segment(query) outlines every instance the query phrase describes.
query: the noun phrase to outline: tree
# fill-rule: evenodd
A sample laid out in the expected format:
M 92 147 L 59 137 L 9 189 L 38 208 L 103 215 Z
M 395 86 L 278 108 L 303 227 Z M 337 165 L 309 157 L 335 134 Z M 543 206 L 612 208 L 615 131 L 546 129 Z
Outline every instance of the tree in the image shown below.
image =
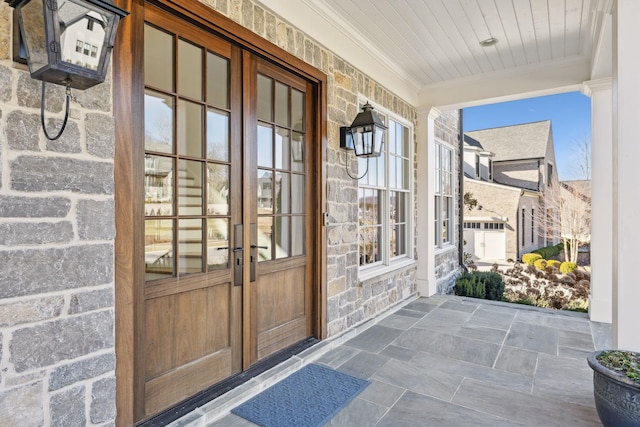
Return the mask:
M 591 180 L 591 138 L 587 135 L 575 139 L 575 146 L 571 156 L 573 163 L 572 173 L 577 180 Z
M 564 246 L 564 257 L 565 261 L 577 262 L 579 244 L 586 236 L 590 235 L 591 219 L 591 199 L 581 192 L 579 188 L 560 182 L 555 185 L 548 187 L 544 193 L 540 193 L 541 205 L 545 209 L 537 209 L 536 222 L 546 225 L 538 228 L 545 236 L 554 235 L 559 235 Z
M 478 204 L 478 203 L 477 199 L 473 198 L 473 194 L 470 192 L 466 192 L 463 196 L 463 203 L 465 207 L 465 211 L 468 212 L 472 211 Z

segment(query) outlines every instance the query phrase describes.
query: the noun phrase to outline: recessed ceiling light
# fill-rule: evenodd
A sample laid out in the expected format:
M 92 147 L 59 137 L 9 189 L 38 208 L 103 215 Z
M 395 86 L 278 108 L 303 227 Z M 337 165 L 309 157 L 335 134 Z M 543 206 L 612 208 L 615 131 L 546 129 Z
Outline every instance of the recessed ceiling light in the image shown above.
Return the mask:
M 498 43 L 498 39 L 493 37 L 490 37 L 490 38 L 483 40 L 479 42 L 480 46 L 484 47 L 488 47 L 496 45 Z

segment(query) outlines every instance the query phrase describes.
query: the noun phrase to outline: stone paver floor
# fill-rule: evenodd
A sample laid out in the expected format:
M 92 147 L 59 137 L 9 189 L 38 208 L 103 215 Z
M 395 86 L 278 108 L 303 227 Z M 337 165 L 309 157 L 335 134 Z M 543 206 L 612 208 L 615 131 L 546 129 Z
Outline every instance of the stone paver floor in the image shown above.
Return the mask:
M 429 298 L 419 298 L 379 319 L 362 332 L 325 351 L 314 359 L 313 350 L 305 356 L 309 360 L 370 380 L 371 385 L 328 423 L 329 427 L 350 426 L 492 426 L 600 426 L 592 395 L 592 372 L 585 361 L 588 352 L 610 346 L 610 326 L 591 322 L 584 314 L 561 312 L 452 296 L 436 296 Z M 207 425 L 214 426 L 253 426 L 250 422 L 231 414 Z

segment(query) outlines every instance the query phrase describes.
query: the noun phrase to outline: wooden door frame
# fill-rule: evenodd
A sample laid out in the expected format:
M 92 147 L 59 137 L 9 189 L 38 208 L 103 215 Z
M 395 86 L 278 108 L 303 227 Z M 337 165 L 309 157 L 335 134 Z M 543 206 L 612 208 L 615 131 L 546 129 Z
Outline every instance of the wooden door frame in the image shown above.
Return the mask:
M 309 146 L 313 147 L 310 178 L 317 183 L 313 199 L 317 207 L 315 222 L 315 252 L 313 262 L 313 336 L 319 339 L 326 339 L 327 329 L 326 231 L 320 214 L 326 210 L 327 95 L 327 76 L 321 71 L 197 1 L 162 0 L 116 0 L 116 5 L 131 13 L 120 24 L 113 54 L 113 105 L 115 121 L 114 165 L 116 238 L 115 243 L 115 329 L 117 426 L 130 426 L 143 416 L 135 412 L 144 396 L 142 369 L 135 369 L 135 361 L 144 350 L 141 340 L 142 335 L 134 333 L 145 324 L 142 320 L 144 295 L 142 286 L 134 286 L 144 282 L 144 273 L 140 262 L 144 253 L 143 239 L 135 239 L 135 233 L 143 227 L 143 206 L 140 187 L 144 173 L 143 150 L 134 143 L 144 141 L 143 122 L 143 102 L 144 78 L 142 74 L 144 15 L 144 3 L 153 4 L 191 23 L 216 33 L 237 45 L 306 79 L 314 85 L 314 103 L 317 107 L 314 118 L 315 134 Z

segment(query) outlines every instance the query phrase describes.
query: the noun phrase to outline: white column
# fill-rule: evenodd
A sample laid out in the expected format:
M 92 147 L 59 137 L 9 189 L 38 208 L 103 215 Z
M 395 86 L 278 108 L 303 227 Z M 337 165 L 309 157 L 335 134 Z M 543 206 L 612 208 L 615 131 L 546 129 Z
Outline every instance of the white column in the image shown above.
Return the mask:
M 640 351 L 640 308 L 640 278 L 638 273 L 640 264 L 640 146 L 638 132 L 640 121 L 640 56 L 638 52 L 640 5 L 639 0 L 618 0 L 614 2 L 613 23 L 613 153 L 614 157 L 613 184 L 613 245 L 613 294 L 612 331 L 613 347 L 635 351 Z
M 435 148 L 435 121 L 441 113 L 435 108 L 419 109 L 416 135 L 418 143 L 417 152 L 417 219 L 417 254 L 418 258 L 417 277 L 417 284 L 418 292 L 424 296 L 431 296 L 437 292 L 437 286 L 435 274 L 435 254 L 434 206 L 435 188 L 434 184 L 435 174 L 435 162 L 434 158 Z
M 612 194 L 613 182 L 613 130 L 611 77 L 584 82 L 583 93 L 591 97 L 592 124 L 591 135 L 591 170 L 592 174 L 591 185 L 591 289 L 589 305 L 589 316 L 592 321 L 612 323 L 612 265 L 613 239 L 612 233 L 613 215 L 613 198 Z

